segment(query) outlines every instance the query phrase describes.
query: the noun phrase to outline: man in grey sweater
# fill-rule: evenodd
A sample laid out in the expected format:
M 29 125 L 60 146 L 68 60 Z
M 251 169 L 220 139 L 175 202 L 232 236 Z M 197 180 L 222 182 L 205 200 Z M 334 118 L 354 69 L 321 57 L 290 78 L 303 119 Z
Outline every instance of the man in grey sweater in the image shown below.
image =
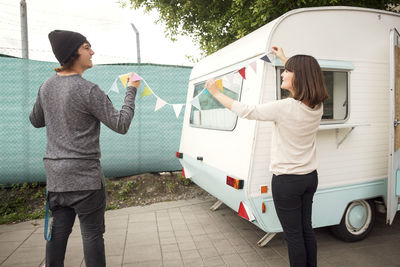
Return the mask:
M 106 202 L 104 175 L 99 161 L 101 153 L 99 144 L 100 128 L 101 122 L 111 129 L 123 135 L 127 132 L 134 115 L 134 102 L 140 81 L 129 81 L 125 98 L 124 104 L 121 110 L 116 110 L 107 96 L 97 85 L 82 78 L 83 72 L 92 67 L 91 58 L 94 54 L 90 44 L 82 34 L 76 32 L 56 30 L 49 33 L 49 39 L 54 53 L 61 66 L 55 69 L 56 73 L 42 84 L 32 111 L 29 118 L 34 127 L 46 127 L 47 137 L 47 146 L 44 162 L 47 179 L 48 201 L 53 217 L 53 223 L 51 231 L 51 238 L 46 245 L 46 266 L 63 266 L 67 242 L 77 214 L 80 221 L 86 267 L 97 267 L 106 266 L 103 234 L 105 230 L 104 218 Z

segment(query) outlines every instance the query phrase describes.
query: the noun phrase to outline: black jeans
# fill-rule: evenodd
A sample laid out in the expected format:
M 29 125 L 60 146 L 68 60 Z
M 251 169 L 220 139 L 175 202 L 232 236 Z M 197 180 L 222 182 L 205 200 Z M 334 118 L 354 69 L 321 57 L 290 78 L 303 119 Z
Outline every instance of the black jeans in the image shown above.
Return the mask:
M 48 199 L 53 218 L 51 240 L 46 243 L 46 267 L 60 267 L 64 266 L 64 260 L 68 239 L 73 226 L 77 214 L 79 219 L 83 244 L 85 263 L 86 267 L 99 267 L 106 266 L 105 257 L 105 251 L 103 235 L 105 228 L 104 220 L 106 201 L 105 188 L 98 190 L 77 191 L 69 192 L 49 192 Z
M 313 197 L 318 185 L 318 175 L 316 170 L 310 173 L 303 175 L 273 175 L 272 180 L 272 191 L 273 199 L 276 211 L 284 232 L 287 243 L 291 267 L 306 267 L 317 266 L 317 245 L 311 221 Z

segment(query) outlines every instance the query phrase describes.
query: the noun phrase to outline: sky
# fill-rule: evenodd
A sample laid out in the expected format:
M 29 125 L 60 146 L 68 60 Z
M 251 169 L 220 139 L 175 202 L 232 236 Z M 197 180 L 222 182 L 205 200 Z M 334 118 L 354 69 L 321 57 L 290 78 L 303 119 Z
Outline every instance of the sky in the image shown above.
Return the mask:
M 29 59 L 56 62 L 48 38 L 48 33 L 54 29 L 77 31 L 87 37 L 95 53 L 93 60 L 93 64 L 122 63 L 137 63 L 136 35 L 131 25 L 132 22 L 138 30 L 140 37 L 140 55 L 142 63 L 148 63 L 193 66 L 193 63 L 185 56 L 190 56 L 196 58 L 200 58 L 200 50 L 193 42 L 191 38 L 186 36 L 179 36 L 176 42 L 170 41 L 165 35 L 165 28 L 163 24 L 156 24 L 155 21 L 158 17 L 157 12 L 146 13 L 142 10 L 132 10 L 127 7 L 121 8 L 115 0 L 26 0 L 28 23 Z M 0 54 L 5 54 L 21 58 L 20 0 L 0 0 Z

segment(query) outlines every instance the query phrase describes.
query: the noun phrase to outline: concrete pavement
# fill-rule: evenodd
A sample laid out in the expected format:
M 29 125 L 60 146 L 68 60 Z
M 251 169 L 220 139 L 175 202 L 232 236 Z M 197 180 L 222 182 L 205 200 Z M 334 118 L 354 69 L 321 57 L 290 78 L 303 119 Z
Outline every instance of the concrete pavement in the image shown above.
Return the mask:
M 289 266 L 286 245 L 282 234 L 276 235 L 265 248 L 256 247 L 256 242 L 265 234 L 259 228 L 241 218 L 231 209 L 223 205 L 216 211 L 210 211 L 209 207 L 216 201 L 212 198 L 204 200 L 196 199 L 159 203 L 143 207 L 134 207 L 106 212 L 106 230 L 105 237 L 107 266 L 173 266 L 265 266 L 278 267 Z M 385 215 L 377 213 L 376 226 L 366 240 L 354 243 L 345 243 L 333 237 L 327 228 L 316 229 L 318 244 L 318 261 L 320 267 L 336 266 L 345 267 L 373 267 L 400 266 L 400 215 L 398 214 L 392 226 L 385 225 Z M 16 266 L 20 267 L 31 266 L 40 266 L 44 263 L 45 243 L 43 236 L 43 219 L 10 225 L 0 225 L 0 266 Z M 82 245 L 78 220 L 68 242 L 65 266 L 84 266 Z

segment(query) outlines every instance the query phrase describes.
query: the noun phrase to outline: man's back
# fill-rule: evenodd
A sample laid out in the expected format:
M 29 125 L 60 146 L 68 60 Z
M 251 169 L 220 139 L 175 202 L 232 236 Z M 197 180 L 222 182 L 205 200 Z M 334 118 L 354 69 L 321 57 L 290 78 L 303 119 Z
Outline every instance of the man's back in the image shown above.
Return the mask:
M 63 76 L 55 75 L 50 78 L 41 86 L 39 94 L 44 114 L 48 140 L 47 146 L 47 150 L 45 158 L 52 159 L 61 159 L 65 158 L 74 159 L 100 159 L 99 139 L 100 125 L 100 121 L 91 114 L 90 99 L 90 93 L 95 84 L 83 79 L 80 75 Z
M 47 148 L 44 163 L 46 169 L 48 190 L 55 192 L 98 189 L 104 186 L 104 177 L 99 160 L 101 155 L 99 142 L 100 130 L 100 121 L 116 132 L 124 133 L 128 130 L 134 114 L 134 102 L 137 88 L 128 87 L 124 105 L 121 110 L 116 110 L 104 92 L 96 85 L 84 79 L 78 74 L 64 76 L 56 74 L 48 79 L 40 88 L 37 100 L 29 119 L 35 127 L 46 127 L 47 133 Z

